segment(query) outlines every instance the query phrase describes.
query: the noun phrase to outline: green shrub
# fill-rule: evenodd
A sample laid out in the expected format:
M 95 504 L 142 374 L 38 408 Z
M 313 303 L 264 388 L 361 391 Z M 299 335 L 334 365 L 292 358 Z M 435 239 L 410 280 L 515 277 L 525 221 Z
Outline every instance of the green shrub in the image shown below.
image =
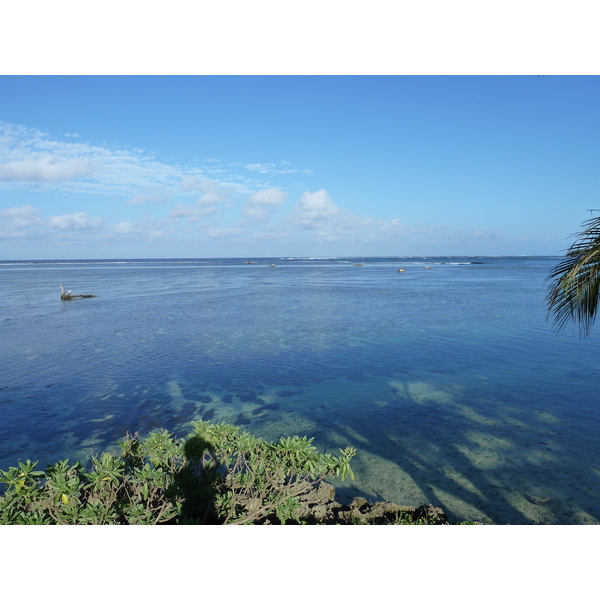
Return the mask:
M 153 433 L 144 439 L 129 435 L 119 442 L 121 454 L 108 453 L 92 458 L 90 471 L 77 462 L 71 465 L 68 460 L 62 460 L 42 471 L 35 470 L 37 463 L 27 461 L 0 473 L 0 481 L 7 489 L 0 499 L 0 524 L 176 524 L 229 523 L 294 522 L 300 505 L 298 498 L 328 476 L 354 477 L 349 463 L 356 451 L 349 447 L 340 451 L 340 456 L 320 453 L 312 446 L 312 438 L 293 436 L 271 443 L 253 436 L 232 425 L 197 421 L 191 424 L 194 431 L 186 438 L 178 440 L 165 430 Z

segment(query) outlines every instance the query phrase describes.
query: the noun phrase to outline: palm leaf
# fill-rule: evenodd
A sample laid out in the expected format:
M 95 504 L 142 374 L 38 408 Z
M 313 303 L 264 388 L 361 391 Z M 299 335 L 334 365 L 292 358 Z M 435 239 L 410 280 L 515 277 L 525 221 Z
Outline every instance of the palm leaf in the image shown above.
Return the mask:
M 547 278 L 552 281 L 548 289 L 547 301 L 548 305 L 548 317 L 553 316 L 555 325 L 558 329 L 562 329 L 568 322 L 573 321 L 579 325 L 580 334 L 588 335 L 591 327 L 595 320 L 599 304 L 600 284 L 600 217 L 596 217 L 582 223 L 584 228 L 568 251 L 564 260 L 555 267 Z

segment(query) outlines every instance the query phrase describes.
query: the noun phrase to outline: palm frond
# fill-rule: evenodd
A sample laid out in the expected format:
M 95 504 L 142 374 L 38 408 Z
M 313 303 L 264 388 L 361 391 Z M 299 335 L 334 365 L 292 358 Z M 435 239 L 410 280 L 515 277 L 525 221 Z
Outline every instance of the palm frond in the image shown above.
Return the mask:
M 578 324 L 581 335 L 588 335 L 591 327 L 595 320 L 599 305 L 600 283 L 600 217 L 596 217 L 582 223 L 584 228 L 568 251 L 564 260 L 555 267 L 547 278 L 552 281 L 548 289 L 547 301 L 548 305 L 548 317 L 553 316 L 555 325 L 559 329 L 563 328 L 570 320 Z

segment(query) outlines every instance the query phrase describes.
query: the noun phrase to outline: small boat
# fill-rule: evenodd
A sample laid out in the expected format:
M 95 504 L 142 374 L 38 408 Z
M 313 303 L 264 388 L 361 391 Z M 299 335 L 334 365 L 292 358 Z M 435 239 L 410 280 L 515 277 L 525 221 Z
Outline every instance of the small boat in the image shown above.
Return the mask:
M 355 263 L 357 264 L 353 264 L 352 266 L 364 266 L 364 263 Z
M 397 270 L 399 271 L 397 272 L 402 273 L 406 271 L 404 270 L 406 269 L 402 268 Z
M 428 266 L 425 266 L 424 269 L 429 269 L 432 267 Z
M 273 264 L 271 264 L 267 266 L 271 267 L 275 267 L 277 265 Z

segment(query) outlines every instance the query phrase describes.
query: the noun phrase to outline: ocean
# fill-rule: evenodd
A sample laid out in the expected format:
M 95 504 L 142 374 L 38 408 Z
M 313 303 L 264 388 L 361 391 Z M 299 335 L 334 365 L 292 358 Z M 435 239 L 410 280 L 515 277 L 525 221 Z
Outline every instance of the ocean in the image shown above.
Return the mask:
M 334 452 L 350 444 L 358 450 L 352 462 L 356 480 L 334 481 L 338 501 L 347 502 L 356 496 L 414 506 L 427 503 L 442 507 L 452 522 L 466 520 L 494 524 L 591 524 L 600 521 L 600 338 L 597 330 L 581 339 L 576 328 L 556 332 L 546 318 L 547 277 L 558 257 L 479 257 L 291 257 L 218 259 L 0 261 L 0 470 L 29 458 L 42 467 L 64 458 L 86 461 L 92 455 L 113 447 L 126 432 L 146 433 L 163 427 L 185 437 L 191 421 L 199 418 L 230 422 L 271 441 L 290 435 L 310 436 L 319 450 Z M 92 294 L 97 297 L 61 302 L 59 283 L 75 294 Z

